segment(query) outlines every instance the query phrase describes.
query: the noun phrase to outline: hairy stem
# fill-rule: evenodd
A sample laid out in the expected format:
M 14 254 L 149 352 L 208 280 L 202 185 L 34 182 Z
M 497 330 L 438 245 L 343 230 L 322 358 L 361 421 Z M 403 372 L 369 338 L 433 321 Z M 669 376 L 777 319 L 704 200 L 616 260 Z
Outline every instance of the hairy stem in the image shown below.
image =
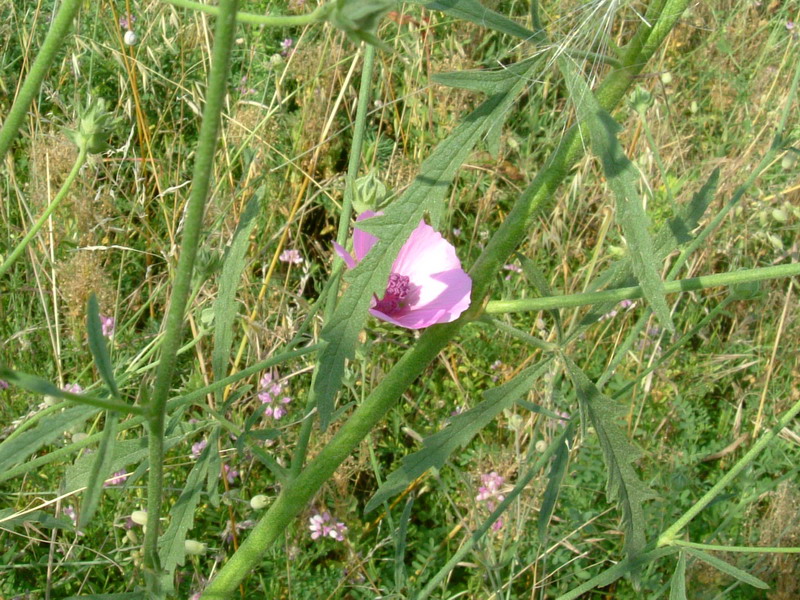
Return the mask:
M 205 204 L 208 192 L 221 117 L 226 93 L 231 51 L 234 42 L 235 16 L 238 0 L 220 0 L 216 25 L 209 80 L 195 160 L 192 185 L 186 209 L 180 255 L 166 318 L 166 325 L 153 393 L 146 408 L 149 433 L 148 527 L 144 542 L 144 558 L 148 591 L 151 597 L 161 597 L 163 593 L 160 584 L 160 565 L 158 557 L 159 524 L 162 510 L 164 448 L 163 444 L 166 404 L 175 368 L 175 358 L 181 343 L 184 315 L 190 290 L 195 259 L 199 243 Z
M 332 7 L 331 2 L 319 6 L 310 13 L 302 15 L 260 15 L 242 12 L 237 12 L 235 16 L 237 22 L 241 23 L 274 27 L 302 26 L 324 20 Z M 191 0 L 164 0 L 171 5 L 198 11 L 217 17 L 221 15 L 221 7 L 195 2 Z

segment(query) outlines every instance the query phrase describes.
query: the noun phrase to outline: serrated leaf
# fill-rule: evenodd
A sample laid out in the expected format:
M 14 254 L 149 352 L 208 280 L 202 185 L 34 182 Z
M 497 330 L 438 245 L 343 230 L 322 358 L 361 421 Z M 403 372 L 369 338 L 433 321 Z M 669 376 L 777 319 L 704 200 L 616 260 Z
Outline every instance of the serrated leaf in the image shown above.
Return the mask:
M 116 383 L 105 337 L 103 336 L 101 323 L 99 313 L 99 307 L 97 299 L 94 293 L 91 293 L 88 300 L 87 307 L 87 332 L 89 347 L 96 367 L 100 376 L 108 388 L 111 392 L 113 397 L 119 399 L 120 395 Z
M 236 292 L 245 266 L 250 234 L 256 222 L 255 217 L 258 213 L 258 196 L 254 196 L 248 203 L 241 217 L 230 246 L 227 250 L 220 277 L 218 294 L 213 306 L 214 324 L 212 359 L 212 369 L 215 380 L 223 379 L 227 373 L 233 339 L 234 325 L 238 310 L 236 299 Z
M 11 437 L 0 444 L 0 479 L 5 470 L 22 462 L 45 445 L 53 442 L 69 430 L 78 425 L 83 423 L 99 411 L 95 408 L 83 406 L 75 406 L 58 413 L 42 417 L 36 426 L 18 435 Z
M 670 253 L 683 244 L 693 239 L 691 232 L 698 226 L 708 207 L 715 196 L 719 178 L 719 168 L 712 172 L 707 181 L 680 213 L 669 219 L 666 225 L 661 227 L 654 242 L 656 250 L 657 262 L 663 262 Z M 632 275 L 631 264 L 628 257 L 623 257 L 607 269 L 587 287 L 587 291 L 593 291 L 606 287 L 610 289 L 635 285 Z M 615 302 L 598 304 L 581 320 L 581 326 L 594 322 L 602 315 L 611 310 Z
M 429 213 L 432 226 L 436 227 L 444 209 L 443 199 L 459 168 L 473 148 L 489 129 L 501 126 L 514 99 L 528 83 L 528 77 L 521 76 L 507 81 L 460 123 L 448 137 L 439 144 L 421 166 L 419 175 L 400 197 L 385 209 L 384 215 L 363 221 L 358 226 L 378 237 L 378 241 L 363 260 L 344 276 L 348 285 L 330 321 L 326 323 L 321 336 L 326 345 L 320 353 L 314 392 L 322 430 L 327 427 L 334 409 L 334 397 L 341 387 L 345 361 L 354 357 L 359 333 L 365 325 L 372 294 L 384 291 L 393 262 L 403 245 L 426 212 Z M 532 61 L 528 68 L 533 69 Z
M 647 300 L 661 325 L 669 331 L 675 331 L 666 301 L 663 284 L 659 272 L 659 263 L 649 231 L 649 221 L 638 188 L 637 170 L 625 154 L 616 136 L 619 126 L 609 114 L 603 110 L 581 75 L 566 56 L 560 55 L 557 60 L 578 113 L 578 117 L 588 130 L 592 149 L 601 161 L 608 184 L 616 197 L 617 205 L 616 216 L 626 238 L 633 272 Z
M 622 518 L 625 534 L 625 546 L 628 556 L 634 557 L 642 551 L 646 544 L 643 502 L 654 497 L 653 493 L 639 478 L 631 464 L 641 456 L 641 451 L 629 441 L 624 432 L 616 423 L 620 415 L 619 406 L 600 392 L 579 367 L 568 356 L 563 356 L 567 370 L 575 388 L 582 409 L 588 417 L 597 433 L 604 459 L 608 472 L 607 476 L 606 493 L 609 500 L 616 499 L 622 510 Z
M 424 439 L 422 449 L 412 453 L 402 459 L 400 467 L 392 472 L 368 502 L 364 510 L 366 515 L 385 501 L 403 490 L 414 480 L 432 467 L 441 469 L 454 451 L 467 445 L 477 433 L 487 425 L 500 413 L 528 392 L 544 371 L 549 360 L 524 370 L 509 382 L 485 392 L 483 401 L 473 408 L 454 417 L 444 429 Z
M 92 465 L 86 490 L 83 495 L 77 528 L 81 530 L 85 529 L 92 519 L 101 499 L 105 480 L 107 475 L 113 472 L 111 466 L 114 453 L 114 444 L 116 437 L 116 427 L 118 420 L 117 414 L 113 412 L 107 412 L 105 425 L 100 443 L 92 461 Z
M 675 570 L 670 580 L 670 591 L 669 600 L 687 600 L 686 591 L 686 563 L 685 554 L 681 552 L 678 559 Z
M 184 545 L 187 531 L 192 527 L 194 519 L 194 513 L 203 491 L 204 481 L 208 475 L 211 454 L 218 454 L 216 445 L 207 444 L 187 478 L 182 493 L 170 511 L 170 524 L 159 540 L 159 554 L 163 569 L 172 574 L 177 566 L 185 564 L 185 550 Z
M 538 524 L 538 533 L 541 541 L 543 544 L 546 538 L 547 528 L 556 505 L 560 488 L 567 470 L 569 462 L 569 447 L 567 442 L 572 436 L 572 432 L 573 426 L 571 421 L 567 427 L 567 431 L 563 438 L 563 442 L 558 446 L 552 459 L 551 465 L 547 475 L 548 482 L 542 498 L 542 503 L 539 511 Z
M 541 41 L 541 36 L 499 13 L 487 8 L 475 0 L 439 0 L 432 2 L 425 2 L 421 0 L 417 0 L 413 3 L 422 4 L 429 10 L 436 10 L 457 18 L 468 21 L 481 26 L 525 40 L 534 41 Z
M 760 589 L 769 589 L 769 585 L 760 579 L 734 566 L 729 563 L 703 551 L 695 548 L 687 547 L 681 547 L 682 550 L 720 571 L 727 574 L 744 583 Z

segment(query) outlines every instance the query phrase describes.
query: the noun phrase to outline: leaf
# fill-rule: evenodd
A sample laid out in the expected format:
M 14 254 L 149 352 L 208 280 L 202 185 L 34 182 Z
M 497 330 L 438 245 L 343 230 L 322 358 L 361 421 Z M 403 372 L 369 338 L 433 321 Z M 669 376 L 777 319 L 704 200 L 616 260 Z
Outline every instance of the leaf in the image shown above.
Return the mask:
M 587 415 L 596 430 L 608 472 L 607 478 L 606 493 L 609 500 L 615 497 L 622 509 L 622 520 L 626 537 L 625 542 L 626 552 L 629 557 L 635 557 L 642 551 L 646 543 L 644 532 L 646 527 L 642 503 L 654 496 L 650 489 L 639 479 L 632 465 L 640 456 L 640 450 L 630 443 L 622 429 L 615 423 L 620 413 L 618 405 L 602 394 L 579 367 L 569 357 L 563 355 L 568 373 L 574 385 L 582 409 Z
M 112 472 L 111 465 L 114 453 L 114 444 L 116 436 L 118 417 L 116 413 L 108 411 L 106 415 L 106 420 L 101 440 L 93 460 L 86 491 L 84 492 L 77 526 L 81 531 L 90 523 L 98 506 L 103 492 L 106 476 Z
M 97 594 L 84 595 L 78 596 L 70 596 L 64 600 L 145 600 L 146 597 L 144 592 L 129 592 L 127 593 Z
M 669 600 L 687 600 L 686 591 L 686 577 L 685 579 L 686 563 L 685 555 L 682 551 L 679 556 L 676 568 L 670 580 L 670 591 Z
M 674 331 L 669 308 L 666 302 L 663 284 L 659 272 L 659 264 L 649 232 L 649 219 L 644 209 L 643 203 L 637 188 L 638 180 L 637 170 L 625 154 L 616 136 L 619 126 L 607 112 L 602 109 L 589 87 L 566 56 L 560 55 L 557 60 L 578 113 L 579 118 L 588 130 L 593 151 L 600 159 L 609 185 L 617 199 L 617 217 L 627 241 L 633 272 L 646 298 L 662 326 L 670 331 Z
M 543 495 L 541 507 L 539 511 L 538 524 L 538 533 L 541 541 L 543 544 L 546 538 L 547 528 L 556 505 L 560 488 L 567 470 L 569 459 L 569 447 L 567 442 L 572 436 L 572 432 L 573 426 L 571 421 L 567 426 L 567 432 L 563 437 L 563 441 L 557 448 L 553 457 L 550 469 L 547 476 L 548 482 Z
M 159 540 L 159 554 L 162 566 L 168 573 L 172 574 L 177 566 L 185 564 L 185 551 L 184 544 L 186 537 L 186 532 L 192 527 L 194 519 L 194 513 L 204 488 L 204 480 L 208 477 L 211 453 L 217 454 L 216 439 L 213 444 L 209 443 L 204 449 L 188 476 L 182 493 L 170 511 L 170 524 Z
M 72 521 L 65 517 L 56 518 L 51 514 L 42 510 L 37 510 L 17 516 L 15 516 L 15 511 L 11 508 L 0 510 L 0 530 L 13 530 L 22 527 L 28 523 L 36 523 L 40 528 L 53 529 L 63 529 L 70 530 L 74 529 Z
M 0 366 L 0 378 L 41 396 L 51 396 L 84 405 L 100 408 L 117 410 L 123 413 L 142 414 L 143 410 L 137 406 L 131 406 L 123 402 L 103 399 L 83 394 L 77 394 L 62 390 L 48 381 L 35 376 L 13 370 Z
M 256 222 L 255 217 L 258 213 L 258 194 L 249 201 L 241 217 L 230 246 L 227 250 L 220 277 L 218 294 L 213 306 L 214 324 L 212 359 L 212 370 L 216 381 L 225 377 L 230 359 L 230 354 L 233 341 L 234 323 L 239 310 L 236 301 L 236 293 L 241 276 L 245 266 L 250 234 Z
M 394 537 L 395 548 L 394 567 L 394 583 L 395 591 L 399 594 L 404 589 L 408 582 L 405 564 L 405 554 L 407 546 L 407 534 L 414 502 L 414 498 L 412 494 L 407 500 L 402 514 L 400 518 L 396 535 Z
M 384 215 L 361 222 L 358 227 L 378 237 L 378 241 L 363 260 L 344 276 L 348 285 L 329 322 L 325 324 L 321 336 L 326 345 L 320 353 L 314 391 L 322 430 L 327 427 L 334 409 L 334 398 L 341 386 L 346 360 L 354 357 L 359 333 L 365 324 L 372 295 L 384 291 L 392 264 L 400 249 L 426 212 L 430 213 L 431 223 L 435 228 L 446 205 L 442 201 L 460 166 L 480 139 L 492 128 L 501 126 L 514 99 L 528 83 L 527 75 L 501 81 L 493 89 L 490 97 L 464 119 L 454 130 L 451 135 L 440 143 L 423 163 L 418 176 L 400 197 L 385 209 Z M 532 71 L 536 62 L 529 62 L 528 67 Z
M 530 67 L 540 58 L 533 57 L 511 65 L 496 69 L 466 70 L 433 74 L 431 78 L 433 82 L 446 86 L 480 92 L 489 95 L 496 93 L 499 87 L 511 85 L 521 78 L 530 78 Z
M 729 563 L 703 551 L 695 548 L 687 547 L 682 547 L 682 550 L 694 556 L 700 560 L 720 571 L 729 575 L 738 580 L 760 589 L 769 589 L 769 585 L 760 579 L 734 566 Z
M 119 399 L 120 395 L 117 387 L 109 354 L 105 338 L 102 332 L 102 326 L 99 314 L 99 307 L 97 299 L 94 293 L 91 293 L 88 300 L 87 309 L 87 331 L 89 347 L 99 374 L 111 392 L 114 398 Z
M 418 0 L 413 3 L 421 3 L 429 10 L 436 10 L 457 18 L 471 22 L 481 26 L 525 40 L 534 41 L 542 41 L 542 36 L 531 31 L 499 13 L 487 8 L 475 0 L 440 0 L 425 3 Z
M 18 435 L 13 435 L 0 445 L 0 480 L 2 477 L 2 473 L 11 467 L 21 463 L 44 446 L 53 442 L 63 435 L 67 431 L 83 423 L 98 412 L 95 408 L 83 406 L 75 406 L 58 413 L 42 417 L 36 426 Z
M 549 359 L 543 362 L 525 369 L 509 382 L 485 392 L 483 401 L 473 408 L 454 417 L 449 425 L 442 430 L 424 439 L 422 449 L 412 453 L 402 459 L 400 467 L 392 472 L 369 501 L 364 510 L 366 515 L 389 498 L 402 491 L 414 480 L 432 467 L 441 469 L 452 453 L 458 449 L 467 445 L 477 433 L 487 425 L 500 413 L 528 392 L 544 371 Z

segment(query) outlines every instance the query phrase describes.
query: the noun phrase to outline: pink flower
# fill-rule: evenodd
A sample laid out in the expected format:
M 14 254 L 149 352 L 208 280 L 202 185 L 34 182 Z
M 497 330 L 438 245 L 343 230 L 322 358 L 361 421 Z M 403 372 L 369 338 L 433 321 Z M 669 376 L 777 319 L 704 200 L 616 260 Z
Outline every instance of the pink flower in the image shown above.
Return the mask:
M 223 473 L 229 483 L 229 484 L 233 484 L 235 480 L 239 475 L 239 471 L 235 469 L 230 467 L 227 464 L 223 464 Z
M 331 515 L 327 511 L 320 514 L 315 514 L 309 520 L 309 529 L 311 532 L 311 538 L 315 540 L 321 537 L 329 537 L 338 541 L 343 541 L 346 532 L 348 528 L 343 522 L 338 521 L 334 524 L 328 524 L 331 520 Z
M 114 317 L 108 316 L 100 315 L 100 318 L 102 330 L 102 335 L 109 338 L 113 336 L 115 328 L 115 321 Z
M 83 392 L 83 388 L 78 384 L 76 383 L 72 383 L 74 384 L 69 384 L 64 387 L 63 390 L 67 392 L 75 394 L 79 394 Z
M 463 269 L 452 245 L 422 220 L 401 249 L 393 264 L 386 290 L 382 298 L 373 297 L 370 313 L 380 319 L 405 328 L 420 329 L 436 324 L 454 321 L 469 307 L 472 281 Z M 353 238 L 354 257 L 338 244 L 334 243 L 335 250 L 350 268 L 354 268 L 366 255 L 378 240 L 375 236 L 355 228 Z M 363 220 L 381 214 L 365 210 L 356 221 Z
M 191 452 L 192 456 L 196 459 L 200 456 L 203 451 L 207 446 L 208 443 L 207 440 L 203 439 L 191 445 Z
M 3 390 L 8 388 L 9 386 L 8 382 L 4 380 L 0 379 L 0 390 Z
M 125 469 L 116 472 L 104 483 L 104 487 L 123 484 L 130 475 Z
M 494 509 L 494 502 L 490 500 L 495 497 L 501 502 L 504 498 L 503 494 L 499 494 L 500 489 L 504 483 L 504 478 L 495 471 L 490 473 L 481 475 L 481 481 L 483 485 L 479 487 L 479 493 L 475 500 L 482 501 L 489 500 L 490 511 Z
M 288 249 L 283 251 L 279 257 L 279 260 L 282 262 L 294 264 L 302 264 L 304 260 L 297 249 Z

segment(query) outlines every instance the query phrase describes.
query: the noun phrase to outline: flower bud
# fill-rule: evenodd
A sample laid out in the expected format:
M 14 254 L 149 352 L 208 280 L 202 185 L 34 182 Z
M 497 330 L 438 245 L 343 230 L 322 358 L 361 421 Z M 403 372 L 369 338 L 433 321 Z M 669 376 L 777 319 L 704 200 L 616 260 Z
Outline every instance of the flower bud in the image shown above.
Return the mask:
M 135 524 L 143 526 L 147 524 L 147 512 L 142 510 L 136 510 L 131 513 L 130 518 Z
M 106 111 L 106 103 L 102 98 L 94 102 L 90 100 L 79 116 L 78 128 L 75 130 L 65 129 L 64 133 L 81 149 L 91 154 L 101 153 L 108 149 L 107 141 L 116 120 Z
M 208 546 L 204 543 L 194 540 L 187 539 L 184 543 L 184 550 L 187 555 L 201 555 L 205 554 Z
M 269 504 L 269 500 L 267 496 L 259 494 L 251 498 L 250 503 L 251 508 L 255 510 L 261 510 L 265 508 Z
M 395 4 L 395 0 L 336 0 L 327 20 L 335 27 L 344 31 L 351 40 L 357 43 L 363 41 L 391 52 L 391 48 L 377 37 L 377 30 L 381 18 L 392 9 Z

